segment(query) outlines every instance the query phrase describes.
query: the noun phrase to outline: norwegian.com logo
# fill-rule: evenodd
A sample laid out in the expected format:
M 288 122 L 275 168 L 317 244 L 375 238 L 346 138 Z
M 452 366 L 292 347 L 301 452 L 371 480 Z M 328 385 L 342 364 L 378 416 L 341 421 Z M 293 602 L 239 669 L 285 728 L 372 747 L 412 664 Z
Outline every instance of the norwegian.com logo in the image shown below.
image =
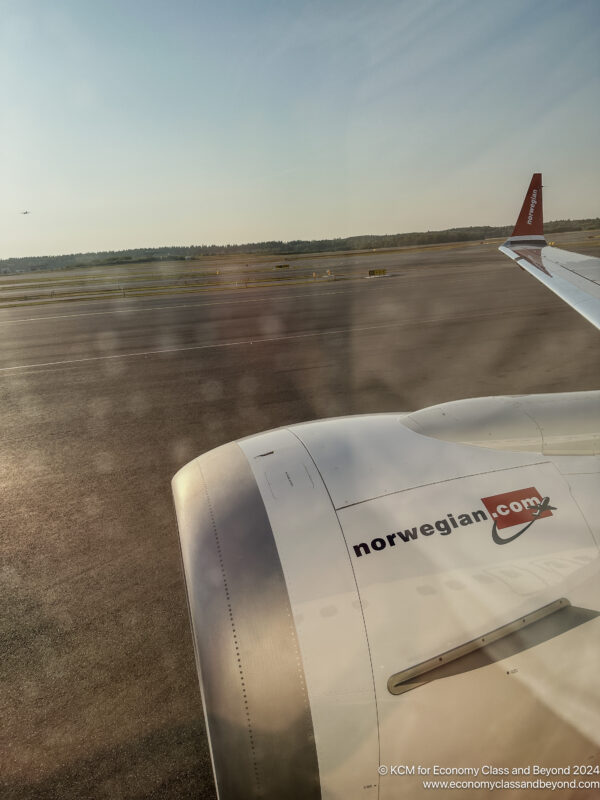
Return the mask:
M 550 505 L 549 497 L 543 497 L 534 486 L 510 492 L 482 498 L 483 503 L 494 522 L 492 533 L 492 538 L 496 544 L 506 544 L 517 538 L 539 519 L 553 516 L 552 511 L 557 509 Z M 522 526 L 516 533 L 507 537 L 502 537 L 498 534 L 499 530 L 514 527 L 518 525 Z
M 465 527 L 493 520 L 492 540 L 499 545 L 511 542 L 520 536 L 538 520 L 547 517 L 553 516 L 552 511 L 557 510 L 549 503 L 549 497 L 542 497 L 535 487 L 527 488 L 482 498 L 486 511 L 476 509 L 458 514 L 450 513 L 435 521 L 417 523 L 372 539 L 352 545 L 355 556 L 359 558 L 398 546 L 402 547 L 410 542 L 439 535 L 445 537 L 457 530 L 462 531 Z M 497 531 L 518 526 L 522 527 L 511 535 L 501 537 Z

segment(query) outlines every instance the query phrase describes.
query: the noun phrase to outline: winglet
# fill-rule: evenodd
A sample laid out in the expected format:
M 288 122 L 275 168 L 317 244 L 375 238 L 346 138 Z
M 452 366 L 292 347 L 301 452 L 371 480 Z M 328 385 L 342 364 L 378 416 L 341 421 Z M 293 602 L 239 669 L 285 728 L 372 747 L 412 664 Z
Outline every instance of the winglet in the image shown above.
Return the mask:
M 518 218 L 514 229 L 511 235 L 510 240 L 518 239 L 537 240 L 537 243 L 545 242 L 543 231 L 542 188 L 542 177 L 541 173 L 534 173 L 528 189 Z
M 572 307 L 600 330 L 600 259 L 569 252 L 553 247 L 548 247 L 543 232 L 541 173 L 534 173 L 520 213 L 511 237 L 500 246 L 499 250 L 513 260 L 523 269 L 528 272 Z

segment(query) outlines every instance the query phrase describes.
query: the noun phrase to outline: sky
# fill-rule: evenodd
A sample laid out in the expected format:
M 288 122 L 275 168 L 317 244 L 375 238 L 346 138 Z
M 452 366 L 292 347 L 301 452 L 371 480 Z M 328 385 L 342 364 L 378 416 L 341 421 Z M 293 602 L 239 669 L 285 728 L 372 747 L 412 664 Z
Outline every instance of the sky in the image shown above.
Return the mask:
M 219 0 L 0 0 L 0 258 L 159 246 L 327 238 L 514 222 L 532 172 L 543 171 L 545 219 L 600 216 L 600 1 L 589 0 Z

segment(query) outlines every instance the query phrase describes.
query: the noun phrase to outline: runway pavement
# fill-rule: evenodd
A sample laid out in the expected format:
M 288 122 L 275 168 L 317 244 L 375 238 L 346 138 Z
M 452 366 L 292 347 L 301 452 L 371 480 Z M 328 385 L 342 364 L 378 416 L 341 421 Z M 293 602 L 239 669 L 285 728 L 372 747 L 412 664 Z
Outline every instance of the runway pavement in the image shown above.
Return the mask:
M 597 389 L 600 361 L 597 331 L 488 244 L 389 256 L 391 277 L 245 289 L 221 289 L 192 294 L 15 307 L 0 310 L 1 505 L 0 628 L 0 796 L 5 799 L 164 798 L 215 797 L 186 608 L 169 480 L 179 467 L 203 451 L 253 432 L 313 418 L 371 412 L 408 410 L 465 396 Z

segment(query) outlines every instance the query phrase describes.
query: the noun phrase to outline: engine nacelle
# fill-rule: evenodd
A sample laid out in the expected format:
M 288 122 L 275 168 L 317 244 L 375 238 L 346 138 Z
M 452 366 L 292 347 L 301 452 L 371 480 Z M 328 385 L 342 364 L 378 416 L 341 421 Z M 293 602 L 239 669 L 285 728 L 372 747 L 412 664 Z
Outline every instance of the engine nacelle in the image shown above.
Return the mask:
M 416 797 L 435 765 L 519 767 L 534 763 L 559 767 L 597 751 L 600 740 L 600 691 L 596 665 L 600 663 L 599 456 L 581 454 L 581 431 L 572 434 L 578 445 L 571 456 L 563 438 L 559 456 L 530 443 L 535 420 L 520 445 L 513 434 L 509 451 L 496 431 L 491 448 L 452 440 L 452 419 L 466 420 L 462 408 L 486 421 L 504 397 L 452 403 L 412 415 L 382 414 L 305 423 L 252 436 L 202 455 L 177 472 L 173 484 L 198 670 L 219 798 L 395 798 L 403 791 Z M 598 394 L 584 393 L 556 399 L 563 408 L 551 434 L 558 439 L 583 418 L 569 414 L 568 403 L 585 406 L 598 436 Z M 548 420 L 549 397 L 522 399 L 530 422 L 542 406 Z

